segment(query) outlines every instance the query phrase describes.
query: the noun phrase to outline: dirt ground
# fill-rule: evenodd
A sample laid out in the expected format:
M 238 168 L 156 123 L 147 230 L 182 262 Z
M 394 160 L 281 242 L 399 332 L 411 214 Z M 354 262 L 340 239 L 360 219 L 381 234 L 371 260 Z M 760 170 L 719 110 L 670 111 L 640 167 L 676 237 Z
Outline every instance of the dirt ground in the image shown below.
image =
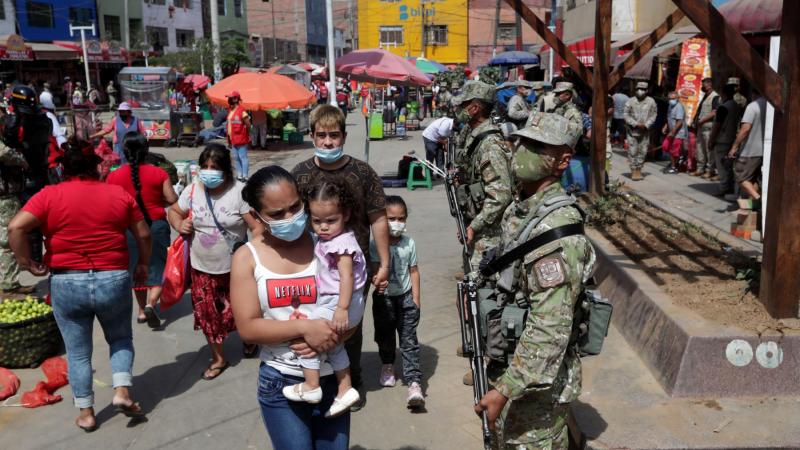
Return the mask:
M 740 254 L 704 233 L 702 229 L 679 220 L 633 195 L 626 195 L 623 190 L 620 194 L 612 194 L 610 202 L 601 207 L 593 226 L 636 263 L 677 303 L 693 310 L 705 318 L 724 325 L 736 326 L 761 333 L 768 330 L 795 333 L 800 332 L 800 320 L 776 320 L 770 316 L 758 299 L 758 280 L 760 273 L 760 263 Z

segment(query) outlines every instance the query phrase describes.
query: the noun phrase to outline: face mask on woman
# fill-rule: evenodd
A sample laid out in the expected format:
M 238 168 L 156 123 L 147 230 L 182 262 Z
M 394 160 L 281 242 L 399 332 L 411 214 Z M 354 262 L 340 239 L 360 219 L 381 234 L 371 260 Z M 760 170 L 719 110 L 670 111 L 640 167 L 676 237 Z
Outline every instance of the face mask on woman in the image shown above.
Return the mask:
M 275 237 L 284 241 L 292 242 L 298 239 L 306 229 L 307 216 L 305 210 L 301 209 L 297 214 L 287 219 L 267 221 L 257 211 L 256 213 L 261 220 L 268 226 L 270 234 Z
M 315 155 L 321 162 L 328 164 L 332 164 L 341 159 L 344 154 L 342 147 L 338 147 L 331 149 L 327 149 L 315 147 Z
M 224 175 L 221 170 L 201 169 L 199 174 L 199 178 L 205 187 L 213 189 L 221 185 L 224 181 Z

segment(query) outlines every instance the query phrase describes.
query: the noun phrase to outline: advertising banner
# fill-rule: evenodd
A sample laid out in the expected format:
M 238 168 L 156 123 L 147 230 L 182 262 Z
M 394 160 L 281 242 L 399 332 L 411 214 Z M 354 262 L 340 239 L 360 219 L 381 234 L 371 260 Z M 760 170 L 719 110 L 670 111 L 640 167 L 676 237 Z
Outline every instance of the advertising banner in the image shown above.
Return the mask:
M 682 49 L 680 59 L 679 71 L 677 79 L 676 90 L 685 109 L 687 120 L 691 121 L 694 116 L 702 94 L 701 86 L 703 77 L 710 76 L 710 71 L 708 59 L 708 40 L 701 38 L 692 38 L 685 41 L 682 45 Z

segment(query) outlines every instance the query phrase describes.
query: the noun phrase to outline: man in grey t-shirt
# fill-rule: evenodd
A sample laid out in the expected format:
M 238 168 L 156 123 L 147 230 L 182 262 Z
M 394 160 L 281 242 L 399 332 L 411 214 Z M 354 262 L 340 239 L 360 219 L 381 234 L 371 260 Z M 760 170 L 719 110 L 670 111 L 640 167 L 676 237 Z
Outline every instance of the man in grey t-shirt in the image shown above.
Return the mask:
M 748 104 L 742 117 L 739 131 L 729 153 L 729 158 L 736 158 L 734 165 L 734 173 L 736 181 L 744 191 L 754 200 L 759 200 L 761 196 L 759 192 L 758 181 L 760 177 L 763 159 L 764 141 L 764 126 L 766 115 L 766 101 L 762 96 Z

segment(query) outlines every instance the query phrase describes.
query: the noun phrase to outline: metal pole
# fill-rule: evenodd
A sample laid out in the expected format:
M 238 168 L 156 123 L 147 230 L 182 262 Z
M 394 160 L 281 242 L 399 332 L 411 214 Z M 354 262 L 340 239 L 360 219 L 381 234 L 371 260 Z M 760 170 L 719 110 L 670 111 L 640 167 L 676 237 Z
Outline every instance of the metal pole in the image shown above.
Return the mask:
M 273 60 L 278 62 L 277 46 L 276 35 L 276 31 L 275 27 L 276 27 L 274 7 L 275 1 L 272 1 L 271 4 L 272 29 L 272 33 L 273 55 Z M 263 45 L 262 48 L 263 51 Z
M 497 53 L 497 43 L 499 38 L 499 34 L 500 14 L 501 0 L 497 0 L 496 3 L 495 19 L 494 24 L 493 52 L 492 57 L 494 58 Z
M 69 25 L 70 36 L 73 36 L 76 31 L 80 32 L 82 47 L 84 63 L 85 74 L 86 80 L 86 89 L 87 95 L 91 87 L 90 72 L 87 49 L 85 37 L 85 32 L 91 30 L 92 36 L 96 36 L 95 25 L 93 22 L 91 26 L 79 26 Z
M 210 0 L 210 14 L 211 30 L 213 46 L 213 61 L 214 75 L 215 83 L 222 79 L 222 71 L 220 57 L 220 41 L 218 21 L 218 1 L 226 1 L 224 0 Z
M 516 14 L 515 26 L 516 40 L 516 50 L 521 51 L 523 50 L 522 21 L 520 14 Z M 520 63 L 517 67 L 516 79 L 524 78 L 524 68 Z M 521 0 L 516 0 L 517 5 L 521 5 Z
M 326 0 L 326 16 L 327 34 L 328 54 L 329 88 L 329 103 L 335 106 L 337 105 L 336 98 L 336 85 L 335 62 L 334 34 L 333 23 L 333 19 L 332 0 Z
M 421 20 L 421 50 L 420 54 L 422 58 L 426 57 L 427 38 L 426 27 L 426 21 L 425 0 L 420 0 Z
M 130 51 L 130 41 L 129 18 L 129 9 L 128 0 L 123 0 L 123 24 L 122 28 L 123 32 L 123 40 L 126 50 Z

